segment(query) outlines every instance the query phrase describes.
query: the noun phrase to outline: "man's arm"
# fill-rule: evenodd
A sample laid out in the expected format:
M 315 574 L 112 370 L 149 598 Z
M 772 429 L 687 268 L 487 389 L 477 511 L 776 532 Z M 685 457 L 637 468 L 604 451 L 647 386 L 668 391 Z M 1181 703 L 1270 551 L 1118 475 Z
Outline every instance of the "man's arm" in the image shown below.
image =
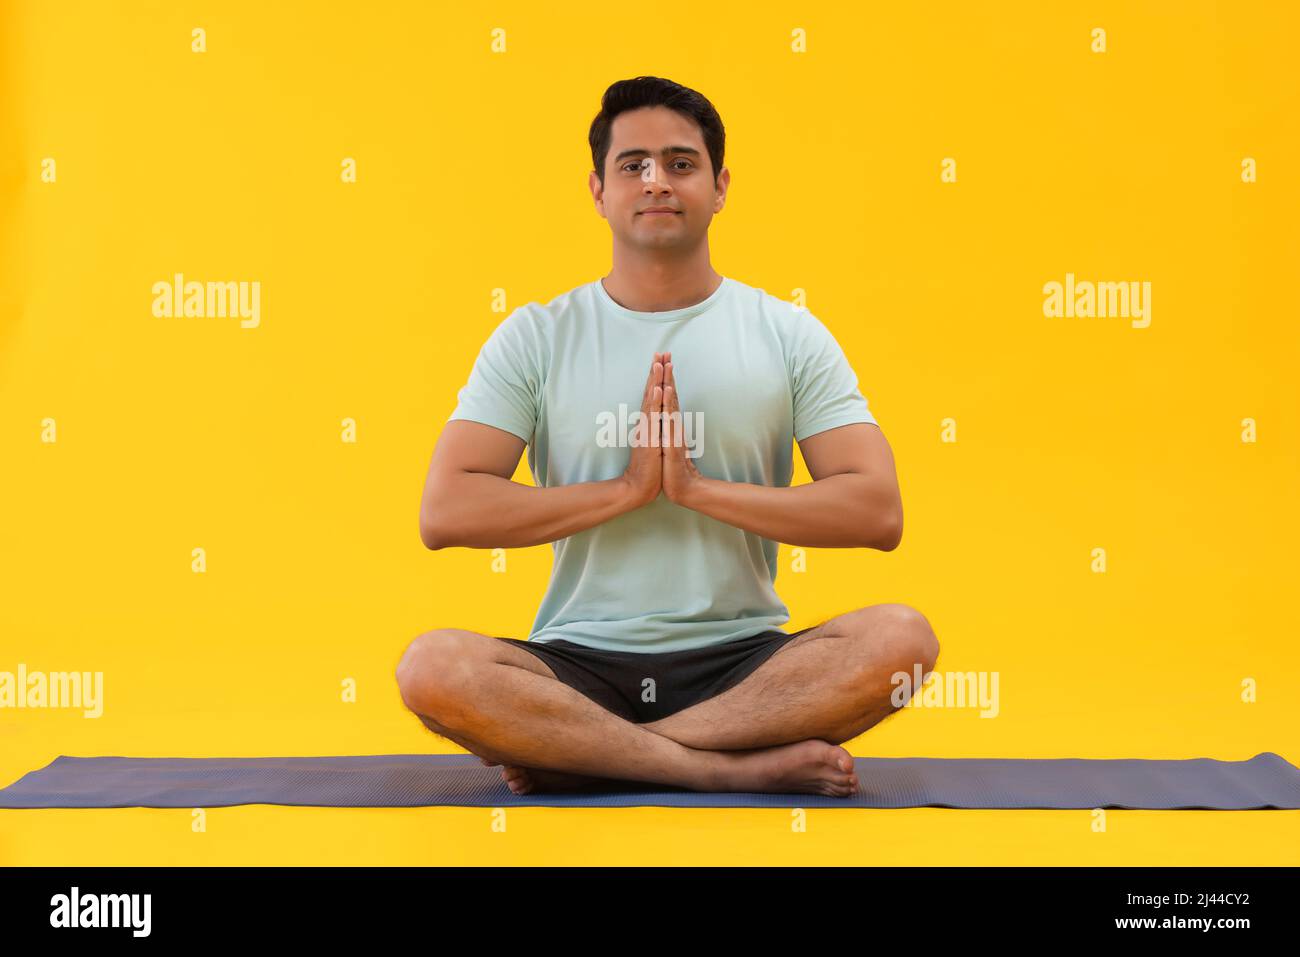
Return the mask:
M 560 539 L 602 523 L 642 504 L 636 491 L 624 477 L 544 488 L 515 483 L 511 478 L 527 443 L 513 433 L 474 421 L 458 419 L 447 422 L 436 444 L 424 488 L 420 511 L 420 537 L 426 547 L 434 550 L 452 546 L 483 548 L 527 547 Z
M 892 451 L 880 428 L 876 424 L 852 423 L 809 436 L 798 444 L 813 482 L 791 487 L 777 487 L 733 482 L 698 476 L 685 483 L 676 502 L 726 523 L 780 543 L 811 547 L 868 547 L 891 552 L 901 541 L 903 522 L 902 504 Z M 666 447 L 665 475 L 669 472 L 668 456 L 683 456 L 683 448 Z

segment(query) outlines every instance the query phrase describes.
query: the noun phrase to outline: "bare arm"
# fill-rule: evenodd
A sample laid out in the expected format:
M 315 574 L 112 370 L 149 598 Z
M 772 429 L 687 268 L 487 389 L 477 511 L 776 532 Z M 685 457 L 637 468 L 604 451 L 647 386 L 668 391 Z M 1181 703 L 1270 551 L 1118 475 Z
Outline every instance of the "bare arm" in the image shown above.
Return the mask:
M 434 550 L 451 546 L 478 548 L 526 547 L 567 537 L 639 506 L 630 484 L 621 478 L 542 488 L 515 482 L 511 479 L 527 443 L 512 433 L 482 423 L 456 419 L 448 422 L 437 442 L 426 479 L 420 510 L 420 537 L 425 546 Z
M 662 454 L 657 412 L 662 401 L 663 365 L 656 352 L 643 392 L 643 424 L 634 441 L 627 468 L 620 476 L 606 480 L 540 488 L 513 482 L 512 478 L 526 442 L 511 432 L 482 423 L 459 419 L 448 421 L 435 447 L 421 502 L 420 533 L 422 542 L 430 549 L 458 546 L 479 548 L 524 547 L 555 541 L 594 526 L 655 500 L 661 492 Z
M 891 552 L 901 540 L 903 521 L 901 498 L 891 448 L 877 425 L 858 422 L 817 433 L 799 444 L 813 482 L 793 487 L 777 487 L 723 481 L 701 476 L 683 483 L 679 503 L 734 526 L 785 544 L 813 547 L 868 547 Z

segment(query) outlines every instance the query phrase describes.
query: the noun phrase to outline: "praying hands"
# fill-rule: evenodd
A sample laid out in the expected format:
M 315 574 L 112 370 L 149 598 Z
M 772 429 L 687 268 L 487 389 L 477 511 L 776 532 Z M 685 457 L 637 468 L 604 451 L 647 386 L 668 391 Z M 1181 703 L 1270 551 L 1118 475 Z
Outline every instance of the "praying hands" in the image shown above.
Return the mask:
M 670 352 L 656 352 L 643 395 L 642 414 L 636 430 L 628 465 L 623 477 L 631 489 L 638 505 L 653 501 L 661 491 L 674 503 L 689 507 L 692 496 L 707 481 L 687 454 L 682 413 Z

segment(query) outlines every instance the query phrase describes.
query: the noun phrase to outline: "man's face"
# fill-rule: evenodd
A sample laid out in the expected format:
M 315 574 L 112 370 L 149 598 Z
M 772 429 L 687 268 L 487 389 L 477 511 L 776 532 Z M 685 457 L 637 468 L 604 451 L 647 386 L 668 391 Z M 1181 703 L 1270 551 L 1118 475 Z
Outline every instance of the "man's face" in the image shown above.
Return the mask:
M 609 222 L 617 242 L 648 249 L 694 248 L 704 238 L 714 213 L 722 209 L 730 173 L 724 167 L 716 185 L 709 156 L 699 128 L 691 119 L 667 107 L 658 106 L 626 111 L 615 117 L 611 129 L 611 143 L 605 161 L 604 188 L 593 171 L 589 181 L 598 210 Z M 650 207 L 667 207 L 673 212 L 649 212 Z

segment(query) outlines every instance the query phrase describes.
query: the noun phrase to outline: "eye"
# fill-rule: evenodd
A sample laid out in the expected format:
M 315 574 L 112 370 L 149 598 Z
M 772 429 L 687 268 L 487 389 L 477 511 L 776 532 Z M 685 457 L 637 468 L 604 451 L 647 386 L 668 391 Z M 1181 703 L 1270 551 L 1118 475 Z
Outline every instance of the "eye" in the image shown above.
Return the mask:
M 640 171 L 644 166 L 644 161 L 631 161 L 620 168 L 624 171 Z M 673 161 L 670 165 L 675 166 L 678 164 L 685 164 L 683 168 L 686 170 L 694 169 L 693 164 L 690 160 L 680 157 Z

